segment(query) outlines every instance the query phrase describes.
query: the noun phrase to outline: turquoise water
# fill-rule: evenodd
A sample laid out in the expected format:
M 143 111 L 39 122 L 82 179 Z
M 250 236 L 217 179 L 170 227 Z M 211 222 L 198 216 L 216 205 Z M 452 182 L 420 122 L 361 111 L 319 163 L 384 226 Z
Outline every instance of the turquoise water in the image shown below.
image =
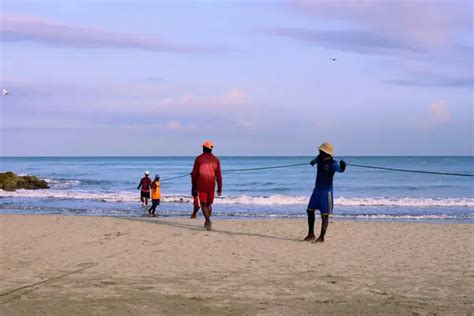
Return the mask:
M 0 213 L 31 214 L 66 214 L 108 216 L 141 216 L 146 212 L 139 204 L 139 193 L 136 188 L 144 170 L 150 170 L 152 174 L 159 173 L 163 179 L 162 184 L 163 203 L 160 207 L 160 213 L 165 216 L 188 216 L 192 208 L 190 192 L 190 181 L 188 177 L 167 181 L 165 179 L 190 172 L 195 157 L 57 157 L 11 158 L 1 157 L 0 170 L 36 175 L 47 180 L 52 188 L 48 190 L 6 192 L 0 190 Z M 474 178 L 393 172 L 364 169 L 349 166 L 345 173 L 335 175 L 335 217 L 357 219 L 407 220 L 426 220 L 474 222 Z M 213 214 L 223 217 L 304 217 L 306 205 L 314 185 L 316 170 L 309 165 L 283 169 L 275 169 L 247 172 L 224 172 L 224 196 L 216 200 Z M 474 174 L 474 157 L 342 157 L 349 163 L 399 168 Z M 313 157 L 221 157 L 222 169 L 248 168 L 303 163 Z

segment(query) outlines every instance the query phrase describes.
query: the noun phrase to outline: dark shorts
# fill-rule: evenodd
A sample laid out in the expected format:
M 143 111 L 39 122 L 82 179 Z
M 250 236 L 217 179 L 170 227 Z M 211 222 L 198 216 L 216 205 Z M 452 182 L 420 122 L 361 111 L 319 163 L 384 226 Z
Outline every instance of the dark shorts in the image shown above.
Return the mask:
M 160 205 L 160 199 L 153 199 L 152 201 L 152 205 L 155 206 L 156 204 L 156 206 Z
M 147 192 L 141 191 L 141 198 L 144 198 L 149 199 L 150 197 L 150 192 Z
M 198 192 L 199 199 L 201 204 L 208 205 L 208 206 L 212 204 L 213 204 L 214 199 L 214 195 L 215 195 L 213 191 L 211 192 L 200 192 L 202 191 Z
M 319 210 L 321 214 L 329 214 L 329 215 L 333 213 L 333 192 L 331 191 L 317 191 L 315 188 L 310 199 L 307 209 L 311 211 Z

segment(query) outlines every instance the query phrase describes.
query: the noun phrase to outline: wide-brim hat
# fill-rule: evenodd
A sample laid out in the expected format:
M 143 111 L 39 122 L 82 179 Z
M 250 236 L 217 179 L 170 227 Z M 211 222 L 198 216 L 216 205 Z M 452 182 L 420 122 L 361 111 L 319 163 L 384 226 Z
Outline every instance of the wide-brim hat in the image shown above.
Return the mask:
M 334 151 L 333 146 L 332 144 L 328 142 L 325 142 L 319 146 L 318 149 L 333 157 L 334 155 Z

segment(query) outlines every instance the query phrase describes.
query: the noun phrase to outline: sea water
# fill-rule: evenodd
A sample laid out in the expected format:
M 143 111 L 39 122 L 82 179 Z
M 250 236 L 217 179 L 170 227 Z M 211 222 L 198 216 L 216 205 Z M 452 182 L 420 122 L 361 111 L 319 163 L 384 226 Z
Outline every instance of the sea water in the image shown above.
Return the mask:
M 165 179 L 190 173 L 195 157 L 0 157 L 0 172 L 11 171 L 21 175 L 35 175 L 49 182 L 50 190 L 19 190 L 15 192 L 0 191 L 0 214 L 55 214 L 101 216 L 144 216 L 146 209 L 140 206 L 138 184 L 145 170 L 150 170 L 152 177 L 159 172 L 162 179 L 162 202 L 159 208 L 159 214 L 165 216 L 189 216 L 192 211 L 191 182 L 188 176 L 172 180 Z M 339 218 L 381 220 L 393 220 L 461 222 L 474 223 L 474 177 L 445 176 L 366 169 L 348 166 L 345 173 L 336 173 L 334 180 L 334 217 Z M 307 165 L 288 168 L 240 172 L 223 172 L 223 196 L 216 199 L 212 214 L 220 217 L 241 218 L 282 218 L 305 217 L 307 203 L 314 187 L 316 169 L 308 164 L 313 157 L 220 157 L 223 170 L 295 164 L 308 162 Z M 396 168 L 443 172 L 474 174 L 474 157 L 342 157 L 349 163 Z

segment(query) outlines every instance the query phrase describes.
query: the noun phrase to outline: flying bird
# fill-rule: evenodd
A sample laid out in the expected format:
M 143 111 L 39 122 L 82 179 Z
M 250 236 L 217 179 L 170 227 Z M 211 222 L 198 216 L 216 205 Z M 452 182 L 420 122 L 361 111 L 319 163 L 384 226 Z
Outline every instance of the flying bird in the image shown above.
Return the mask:
M 9 92 L 5 89 L 3 89 L 3 96 L 5 96 L 9 95 Z
M 335 62 L 336 60 L 336 58 L 328 58 L 332 61 Z

